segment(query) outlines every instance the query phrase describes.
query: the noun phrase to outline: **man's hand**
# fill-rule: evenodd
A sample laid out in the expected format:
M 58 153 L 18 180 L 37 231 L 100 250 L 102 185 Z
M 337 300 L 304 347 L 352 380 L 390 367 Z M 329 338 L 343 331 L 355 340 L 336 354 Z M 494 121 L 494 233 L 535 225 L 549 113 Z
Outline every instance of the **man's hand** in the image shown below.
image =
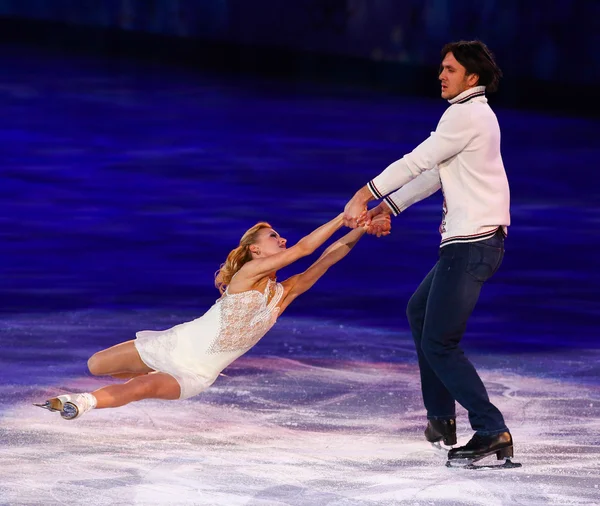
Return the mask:
M 382 202 L 377 206 L 366 213 L 364 221 L 367 228 L 367 233 L 379 237 L 389 235 L 391 231 L 391 219 L 390 215 L 392 214 L 391 210 L 387 205 Z
M 369 190 L 366 186 L 365 186 L 355 194 L 353 198 L 347 203 L 344 209 L 344 225 L 351 228 L 356 228 L 365 224 L 365 221 L 367 213 L 367 203 L 374 198 Z

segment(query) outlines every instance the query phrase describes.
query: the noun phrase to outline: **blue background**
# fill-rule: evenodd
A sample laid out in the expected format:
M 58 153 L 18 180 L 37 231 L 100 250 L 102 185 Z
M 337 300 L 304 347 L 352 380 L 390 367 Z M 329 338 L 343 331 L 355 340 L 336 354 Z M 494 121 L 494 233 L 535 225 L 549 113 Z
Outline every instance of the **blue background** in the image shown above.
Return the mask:
M 517 109 L 514 91 L 524 83 L 543 83 L 533 93 L 540 95 L 556 94 L 564 105 L 573 95 L 561 95 L 565 81 L 584 95 L 598 72 L 596 2 L 518 2 L 266 1 L 146 2 L 116 1 L 106 2 L 43 1 L 0 1 L 3 26 L 14 28 L 3 32 L 0 125 L 2 312 L 20 314 L 105 308 L 160 308 L 172 315 L 171 323 L 202 314 L 218 295 L 212 284 L 213 274 L 244 231 L 258 221 L 267 220 L 292 243 L 340 211 L 355 191 L 430 134 L 447 104 L 438 98 L 436 72 L 440 47 L 450 39 L 480 37 L 490 45 L 507 74 L 499 95 L 490 99 L 502 127 L 502 151 L 512 189 L 512 220 L 504 266 L 486 288 L 470 324 L 470 345 L 519 351 L 541 347 L 596 346 L 600 297 L 599 262 L 598 120 L 590 103 L 567 116 L 554 101 L 542 110 Z M 436 194 L 394 220 L 394 233 L 386 239 L 365 238 L 351 255 L 290 309 L 290 315 L 406 331 L 404 307 L 414 289 L 436 260 L 441 200 Z M 365 61 L 385 63 L 378 82 L 407 76 L 406 93 L 384 93 L 369 84 L 360 73 Z M 123 319 L 118 332 L 98 336 L 98 346 L 129 339 L 141 327 L 160 327 L 158 322 Z M 174 64 L 178 55 L 169 50 L 187 47 L 224 58 L 218 72 L 203 60 Z M 286 55 L 304 63 L 276 76 L 251 59 L 257 55 L 272 63 Z M 319 65 L 344 61 L 341 77 Z M 281 273 L 284 278 L 309 264 L 309 259 Z M 125 33 L 141 33 L 143 38 L 123 38 Z M 240 73 L 242 59 L 252 72 Z M 125 42 L 136 47 L 135 59 Z M 163 44 L 169 52 L 154 53 Z

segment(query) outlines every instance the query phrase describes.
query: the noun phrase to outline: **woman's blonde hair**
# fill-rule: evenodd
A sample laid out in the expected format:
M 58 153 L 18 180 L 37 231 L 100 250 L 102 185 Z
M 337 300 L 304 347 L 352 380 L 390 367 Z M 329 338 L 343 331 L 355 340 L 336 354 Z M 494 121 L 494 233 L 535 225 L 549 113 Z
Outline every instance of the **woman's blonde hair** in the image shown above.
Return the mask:
M 221 294 L 225 293 L 226 288 L 235 274 L 240 270 L 243 265 L 252 259 L 252 255 L 249 247 L 256 242 L 258 232 L 262 229 L 268 228 L 272 228 L 270 224 L 265 222 L 260 222 L 245 232 L 240 241 L 239 246 L 234 249 L 229 253 L 225 262 L 221 265 L 219 270 L 215 274 L 215 285 Z

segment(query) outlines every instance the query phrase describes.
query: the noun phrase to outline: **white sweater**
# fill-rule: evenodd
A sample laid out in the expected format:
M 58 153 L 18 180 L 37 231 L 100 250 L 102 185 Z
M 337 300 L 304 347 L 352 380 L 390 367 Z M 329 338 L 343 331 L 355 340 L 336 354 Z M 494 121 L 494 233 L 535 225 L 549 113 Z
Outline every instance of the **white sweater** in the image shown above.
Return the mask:
M 491 237 L 501 226 L 506 234 L 510 222 L 509 203 L 510 199 L 508 182 L 500 153 L 500 131 L 497 119 L 487 102 L 484 85 L 468 89 L 450 101 L 451 105 L 445 112 L 430 137 L 401 159 L 391 164 L 379 175 L 367 184 L 375 199 L 383 199 L 396 216 L 411 205 L 429 196 L 441 188 L 444 196 L 442 221 L 439 230 L 442 236 L 441 246 L 459 242 L 480 241 Z

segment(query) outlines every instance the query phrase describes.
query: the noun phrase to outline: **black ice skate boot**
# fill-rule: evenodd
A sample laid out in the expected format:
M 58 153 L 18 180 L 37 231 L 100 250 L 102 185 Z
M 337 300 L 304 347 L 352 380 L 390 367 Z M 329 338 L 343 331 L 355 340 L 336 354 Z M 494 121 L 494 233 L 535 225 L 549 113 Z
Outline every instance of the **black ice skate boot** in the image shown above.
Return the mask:
M 510 433 L 508 431 L 498 434 L 483 436 L 476 433 L 466 445 L 456 448 L 450 449 L 448 453 L 448 460 L 446 465 L 449 467 L 468 467 L 472 468 L 483 467 L 508 468 L 521 466 L 521 464 L 514 463 L 510 460 L 513 456 L 513 441 Z M 498 466 L 473 466 L 474 463 L 486 457 L 495 454 L 498 460 L 505 460 L 504 465 Z
M 450 419 L 440 420 L 429 420 L 426 428 L 424 432 L 426 440 L 431 443 L 437 443 L 443 440 L 444 444 L 448 446 L 451 446 L 457 443 L 456 428 L 456 422 L 454 417 Z

